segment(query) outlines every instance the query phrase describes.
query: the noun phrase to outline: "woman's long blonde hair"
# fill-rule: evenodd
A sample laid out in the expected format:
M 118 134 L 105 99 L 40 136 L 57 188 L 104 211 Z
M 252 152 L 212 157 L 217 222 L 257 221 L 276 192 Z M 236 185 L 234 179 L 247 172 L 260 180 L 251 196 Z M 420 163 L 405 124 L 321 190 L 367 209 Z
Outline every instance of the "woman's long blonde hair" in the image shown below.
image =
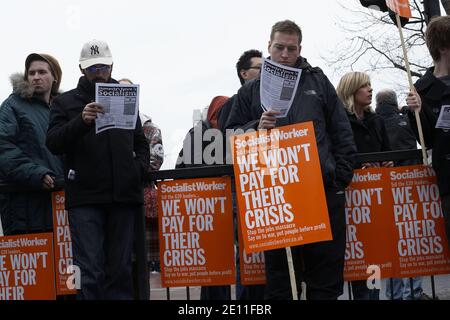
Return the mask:
M 350 114 L 355 114 L 355 104 L 354 97 L 356 92 L 361 88 L 368 84 L 370 85 L 370 77 L 366 73 L 362 72 L 351 72 L 344 75 L 340 80 L 338 85 L 336 89 L 338 96 L 344 104 L 346 108 Z M 369 105 L 363 110 L 367 111 L 371 111 L 371 106 Z

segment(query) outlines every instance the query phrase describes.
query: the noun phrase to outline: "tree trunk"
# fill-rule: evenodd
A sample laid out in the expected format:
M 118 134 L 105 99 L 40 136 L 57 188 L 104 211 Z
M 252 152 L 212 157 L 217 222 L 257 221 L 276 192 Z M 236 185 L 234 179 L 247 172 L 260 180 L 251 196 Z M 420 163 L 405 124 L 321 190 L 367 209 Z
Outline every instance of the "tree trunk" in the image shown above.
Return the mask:
M 450 0 L 441 0 L 441 3 L 447 15 L 450 15 Z

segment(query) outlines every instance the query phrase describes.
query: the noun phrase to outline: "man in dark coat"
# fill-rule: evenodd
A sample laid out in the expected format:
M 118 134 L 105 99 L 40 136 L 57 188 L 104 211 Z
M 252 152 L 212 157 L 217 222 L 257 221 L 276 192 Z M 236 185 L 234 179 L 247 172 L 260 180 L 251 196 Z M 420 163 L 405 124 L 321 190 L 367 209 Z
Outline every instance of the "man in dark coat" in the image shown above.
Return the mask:
M 396 92 L 392 90 L 387 89 L 378 92 L 376 96 L 376 113 L 383 118 L 389 139 L 390 145 L 392 150 L 412 150 L 417 149 L 417 141 L 413 131 L 410 125 L 408 116 L 401 113 L 399 109 Z M 385 291 L 388 299 L 399 300 L 424 300 L 429 298 L 423 291 L 422 284 L 422 277 L 411 278 L 413 291 L 411 291 L 410 278 L 393 278 L 386 282 Z M 420 159 L 409 159 L 400 161 L 395 164 L 401 166 L 412 165 L 421 163 Z
M 55 178 L 62 178 L 62 164 L 59 158 L 51 153 L 45 146 L 45 141 L 50 110 L 48 105 L 58 92 L 62 74 L 58 61 L 50 55 L 32 53 L 25 60 L 25 74 L 15 74 L 10 77 L 14 92 L 4 101 L 0 107 L 0 181 L 24 189 L 20 192 L 7 192 L 0 194 L 0 211 L 5 235 L 24 233 L 41 232 L 51 230 L 52 223 L 51 190 L 55 187 Z
M 139 116 L 134 129 L 127 130 L 114 128 L 95 134 L 95 121 L 97 114 L 103 112 L 103 106 L 95 102 L 95 83 L 118 83 L 110 77 L 113 66 L 111 53 L 107 44 L 101 41 L 94 40 L 84 44 L 80 58 L 80 69 L 83 74 L 76 88 L 61 95 L 53 101 L 47 137 L 47 146 L 53 153 L 65 155 L 65 175 L 66 208 L 68 212 L 73 247 L 74 263 L 81 271 L 81 291 L 78 298 L 87 299 L 133 299 L 131 259 L 134 219 L 142 211 L 143 197 L 143 179 L 149 165 L 149 147 L 144 136 Z
M 424 76 L 415 83 L 415 87 L 422 101 L 422 105 L 414 108 L 409 114 L 412 126 L 418 137 L 418 132 L 414 115 L 414 110 L 418 108 L 426 147 L 432 149 L 432 164 L 437 176 L 437 181 L 440 193 L 447 237 L 450 244 L 450 126 L 437 122 L 440 115 L 444 116 L 449 113 L 450 107 L 450 16 L 435 17 L 428 26 L 426 33 L 426 43 L 434 63 L 434 67 L 429 68 L 426 72 Z
M 386 89 L 377 93 L 376 98 L 376 113 L 383 118 L 389 139 L 391 150 L 412 150 L 417 149 L 417 141 L 413 130 L 412 130 L 408 116 L 400 112 L 395 91 Z M 396 163 L 397 166 L 413 165 L 421 163 L 421 161 L 417 159 L 408 159 Z
M 308 299 L 335 299 L 342 294 L 345 245 L 344 190 L 351 180 L 353 175 L 354 158 L 356 151 L 352 131 L 343 106 L 336 94 L 335 89 L 320 69 L 311 67 L 304 58 L 300 56 L 302 35 L 300 28 L 293 21 L 285 20 L 275 24 L 272 28 L 268 49 L 273 61 L 287 66 L 302 69 L 301 79 L 291 109 L 285 118 L 276 118 L 277 113 L 271 110 L 265 111 L 261 108 L 260 93 L 260 80 L 257 79 L 245 85 L 239 90 L 225 128 L 238 129 L 266 129 L 313 120 L 328 207 L 333 240 L 301 246 L 292 247 L 293 258 L 296 271 L 297 288 L 300 288 L 301 275 L 307 286 L 306 295 Z M 292 295 L 286 254 L 284 249 L 265 251 L 266 274 L 265 299 L 292 299 Z M 301 266 L 306 267 L 300 271 Z
M 261 51 L 255 49 L 251 49 L 242 53 L 236 64 L 236 72 L 242 86 L 243 85 L 259 77 L 262 65 L 263 55 Z M 245 286 L 241 284 L 240 265 L 240 254 L 237 245 L 236 256 L 237 279 L 236 282 L 236 300 L 261 300 L 264 296 L 264 285 L 249 285 Z M 232 163 L 232 157 L 230 141 L 229 137 L 226 133 L 225 127 L 235 99 L 238 96 L 235 94 L 226 102 L 220 110 L 218 116 L 218 125 L 225 139 L 224 143 L 226 151 L 224 162 L 227 163 Z M 236 195 L 234 180 L 232 176 L 232 187 L 233 209 L 235 232 L 235 240 L 237 244 L 237 220 L 236 216 L 237 212 Z M 264 255 L 261 251 L 259 254 Z
M 251 49 L 244 52 L 240 57 L 236 65 L 236 70 L 241 86 L 260 76 L 260 72 L 262 65 L 262 51 Z M 225 104 L 221 109 L 218 116 L 218 126 L 221 131 L 225 134 L 225 126 L 233 104 L 236 97 L 234 94 Z

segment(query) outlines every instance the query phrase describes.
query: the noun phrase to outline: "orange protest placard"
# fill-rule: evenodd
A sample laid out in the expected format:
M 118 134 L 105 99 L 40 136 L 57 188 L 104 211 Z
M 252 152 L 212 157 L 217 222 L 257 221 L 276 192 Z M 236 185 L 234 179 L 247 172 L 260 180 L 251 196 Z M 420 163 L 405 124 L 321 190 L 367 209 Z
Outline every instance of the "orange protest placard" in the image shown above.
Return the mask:
M 68 267 L 72 266 L 73 264 L 72 244 L 69 226 L 68 213 L 65 209 L 65 195 L 64 191 L 52 192 L 52 199 L 53 221 L 55 258 L 56 282 L 57 295 L 63 295 L 76 294 L 76 289 L 70 290 L 67 285 L 67 281 L 71 273 L 68 272 Z
M 313 126 L 313 122 L 306 122 L 265 131 L 261 130 L 232 137 L 234 168 L 238 204 L 245 250 L 249 253 L 328 240 L 332 239 L 326 202 Z
M 392 200 L 389 194 L 391 189 L 386 185 L 387 175 L 386 169 L 380 168 L 375 168 L 368 170 L 355 170 L 352 182 L 345 192 L 346 202 L 345 208 L 346 230 L 345 277 L 347 281 L 361 279 L 367 279 L 368 275 L 366 271 L 370 265 L 376 265 L 382 267 L 382 274 L 391 277 L 393 271 L 392 256 L 392 250 L 388 249 L 392 247 L 395 230 L 390 212 L 392 207 Z
M 242 239 L 240 223 L 239 216 L 238 218 L 238 233 L 239 251 L 240 283 L 243 285 L 262 285 L 266 283 L 265 268 L 264 252 L 262 251 L 249 254 L 246 253 L 244 247 Z
M 409 0 L 386 0 L 386 4 L 389 8 L 400 16 L 407 18 L 411 18 L 412 16 L 411 10 L 410 7 Z
M 410 277 L 450 273 L 450 255 L 445 230 L 445 226 L 435 173 L 430 167 L 418 166 L 395 168 L 389 171 L 389 182 L 391 186 L 394 203 L 393 216 L 396 227 L 394 250 L 397 260 L 396 277 Z
M 53 265 L 54 261 L 53 258 L 52 237 L 52 233 L 43 233 L 41 234 L 32 234 L 0 237 L 0 300 L 53 300 L 56 298 L 55 291 L 55 277 Z
M 158 211 L 160 246 L 160 259 L 162 267 L 161 278 L 163 287 L 192 286 L 229 285 L 235 283 L 234 246 L 233 221 L 231 199 L 231 181 L 229 177 L 192 179 L 163 182 L 158 184 Z
M 345 269 L 345 280 L 367 279 L 366 269 L 370 265 L 380 266 L 381 278 L 397 277 L 410 277 L 450 273 L 450 255 L 445 233 L 443 216 L 435 174 L 431 168 L 423 166 L 404 166 L 406 167 L 356 170 L 351 184 L 346 191 L 347 247 Z M 377 201 L 366 204 L 362 204 L 364 197 L 369 200 L 370 189 L 379 189 L 380 193 L 377 197 Z M 354 224 L 355 218 L 351 213 L 358 209 L 370 223 Z M 350 248 L 355 248 L 355 254 L 351 254 Z M 355 194 L 362 194 L 358 198 Z

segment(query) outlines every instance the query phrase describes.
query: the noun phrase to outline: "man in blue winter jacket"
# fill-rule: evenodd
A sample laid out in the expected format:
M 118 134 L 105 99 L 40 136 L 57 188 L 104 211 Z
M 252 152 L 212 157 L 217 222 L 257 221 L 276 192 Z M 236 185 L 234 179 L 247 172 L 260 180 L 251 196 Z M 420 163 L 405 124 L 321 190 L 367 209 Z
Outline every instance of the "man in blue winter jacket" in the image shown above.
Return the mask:
M 325 190 L 333 240 L 301 246 L 292 247 L 293 260 L 296 274 L 297 288 L 301 288 L 300 281 L 305 281 L 307 286 L 306 295 L 308 299 L 337 299 L 343 290 L 344 257 L 346 241 L 344 211 L 344 190 L 351 180 L 353 175 L 354 158 L 356 151 L 352 131 L 343 106 L 330 82 L 320 69 L 311 67 L 305 59 L 300 56 L 302 36 L 301 30 L 293 21 L 285 20 L 276 23 L 272 28 L 268 49 L 271 58 L 274 62 L 287 66 L 302 69 L 301 78 L 289 113 L 283 118 L 276 118 L 277 113 L 271 110 L 265 111 L 261 108 L 260 93 L 260 80 L 258 79 L 243 86 L 238 92 L 225 128 L 236 129 L 270 129 L 280 126 L 313 120 Z M 265 299 L 292 299 L 292 293 L 285 249 L 265 251 L 266 278 Z

